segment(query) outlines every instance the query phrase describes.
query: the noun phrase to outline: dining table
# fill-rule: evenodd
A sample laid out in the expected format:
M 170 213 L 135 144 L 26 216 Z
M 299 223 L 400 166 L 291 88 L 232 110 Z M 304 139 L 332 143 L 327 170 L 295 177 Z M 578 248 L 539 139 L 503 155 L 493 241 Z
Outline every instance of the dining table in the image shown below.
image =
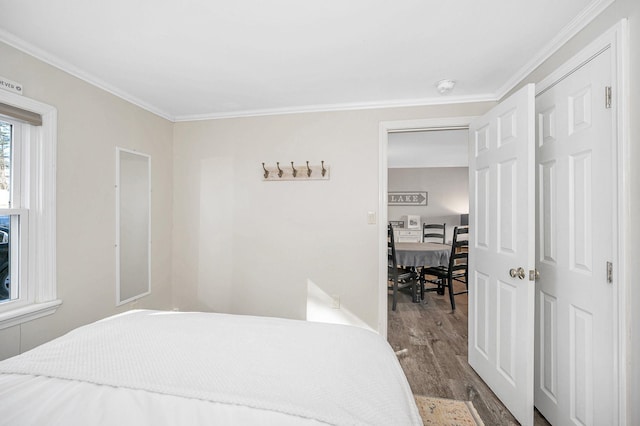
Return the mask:
M 419 269 L 423 267 L 444 266 L 448 265 L 451 252 L 451 245 L 447 244 L 431 242 L 403 242 L 395 244 L 397 264 L 406 267 L 413 268 L 419 275 Z M 420 303 L 420 297 L 419 292 L 414 292 L 417 293 L 412 299 L 416 303 Z
M 448 265 L 451 249 L 451 245 L 447 244 L 431 242 L 405 242 L 403 243 L 395 243 L 397 264 L 407 267 L 421 267 L 446 266 Z

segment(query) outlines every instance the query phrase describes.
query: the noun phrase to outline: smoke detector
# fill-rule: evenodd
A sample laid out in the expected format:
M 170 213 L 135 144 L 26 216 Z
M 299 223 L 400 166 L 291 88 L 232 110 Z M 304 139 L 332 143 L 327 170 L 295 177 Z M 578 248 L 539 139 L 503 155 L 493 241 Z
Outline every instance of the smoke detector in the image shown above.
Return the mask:
M 436 83 L 436 87 L 438 91 L 441 95 L 445 95 L 450 93 L 454 88 L 456 83 L 454 80 L 446 79 L 442 80 L 441 80 Z

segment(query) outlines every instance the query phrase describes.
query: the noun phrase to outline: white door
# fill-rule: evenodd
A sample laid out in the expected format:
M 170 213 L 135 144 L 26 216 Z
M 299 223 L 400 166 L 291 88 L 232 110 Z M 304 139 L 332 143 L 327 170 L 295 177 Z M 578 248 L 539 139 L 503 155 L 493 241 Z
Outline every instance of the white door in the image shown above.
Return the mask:
M 613 110 L 605 106 L 605 88 L 611 86 L 611 49 L 607 49 L 536 98 L 538 132 L 536 140 L 538 198 L 537 219 L 537 267 L 541 274 L 536 286 L 536 338 L 537 344 L 535 386 L 535 405 L 553 425 L 616 425 L 614 403 L 615 388 L 614 327 L 614 280 L 607 277 L 607 262 L 612 262 L 617 242 L 615 217 L 617 211 L 613 122 Z
M 469 155 L 470 203 L 469 308 L 469 362 L 521 424 L 527 426 L 533 424 L 534 319 L 534 283 L 529 280 L 529 271 L 534 269 L 534 218 L 535 214 L 534 187 L 534 86 L 529 84 L 470 125 L 470 150 Z

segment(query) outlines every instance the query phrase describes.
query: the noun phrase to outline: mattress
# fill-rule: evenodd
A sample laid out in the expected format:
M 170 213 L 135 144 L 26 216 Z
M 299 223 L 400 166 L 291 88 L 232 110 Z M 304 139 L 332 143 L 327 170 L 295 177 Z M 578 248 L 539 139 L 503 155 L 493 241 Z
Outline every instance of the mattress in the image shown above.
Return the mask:
M 189 425 L 210 424 L 233 425 L 422 425 L 409 385 L 391 347 L 376 333 L 357 327 L 272 318 L 208 313 L 135 310 L 84 326 L 28 352 L 0 362 L 0 425 Z

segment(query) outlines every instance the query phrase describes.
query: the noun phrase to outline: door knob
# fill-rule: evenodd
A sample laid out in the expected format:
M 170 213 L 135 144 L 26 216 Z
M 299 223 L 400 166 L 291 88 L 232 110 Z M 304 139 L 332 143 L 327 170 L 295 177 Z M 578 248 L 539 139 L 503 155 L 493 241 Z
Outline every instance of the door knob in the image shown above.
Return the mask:
M 511 268 L 509 272 L 510 276 L 513 278 L 517 277 L 522 280 L 525 278 L 525 270 L 521 267 L 520 267 L 516 269 L 515 268 Z

